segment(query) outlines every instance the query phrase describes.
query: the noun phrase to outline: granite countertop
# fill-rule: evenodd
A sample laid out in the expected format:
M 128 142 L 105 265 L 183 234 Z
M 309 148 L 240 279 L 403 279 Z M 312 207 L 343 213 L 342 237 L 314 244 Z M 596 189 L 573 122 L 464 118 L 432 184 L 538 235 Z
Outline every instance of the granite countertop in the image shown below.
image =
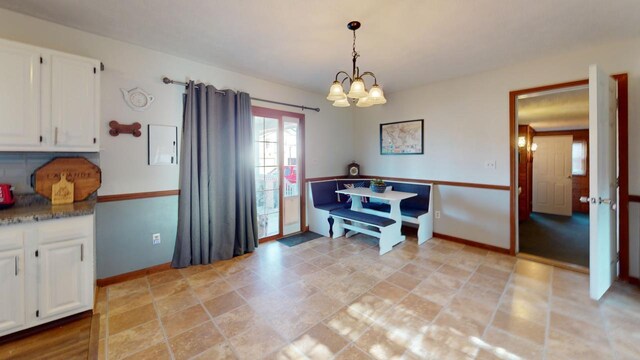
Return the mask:
M 16 204 L 10 208 L 0 210 L 0 226 L 34 222 L 93 214 L 95 209 L 96 201 L 95 195 L 91 196 L 87 200 L 70 204 L 60 205 L 52 205 L 48 199 L 36 194 L 25 194 L 21 195 L 16 195 Z

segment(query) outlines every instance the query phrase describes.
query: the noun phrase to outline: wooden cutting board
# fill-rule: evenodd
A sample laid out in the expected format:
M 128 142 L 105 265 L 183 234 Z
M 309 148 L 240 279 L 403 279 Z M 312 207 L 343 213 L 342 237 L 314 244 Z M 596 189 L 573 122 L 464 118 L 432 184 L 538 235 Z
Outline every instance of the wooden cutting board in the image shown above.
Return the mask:
M 101 171 L 99 167 L 83 157 L 60 157 L 52 160 L 36 170 L 32 176 L 32 185 L 35 192 L 49 199 L 52 199 L 52 185 L 60 181 L 60 174 L 67 173 L 67 180 L 74 183 L 74 201 L 80 201 L 84 200 L 97 190 L 101 185 Z

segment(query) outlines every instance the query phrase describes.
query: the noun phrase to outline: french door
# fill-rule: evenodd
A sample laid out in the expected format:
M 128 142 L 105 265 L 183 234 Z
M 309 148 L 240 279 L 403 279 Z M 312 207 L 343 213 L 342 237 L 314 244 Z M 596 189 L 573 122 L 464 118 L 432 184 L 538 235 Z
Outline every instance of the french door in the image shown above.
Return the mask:
M 302 231 L 304 220 L 304 160 L 303 156 L 304 142 L 304 115 L 254 106 L 252 109 L 254 126 L 254 147 L 256 194 L 259 227 L 258 232 L 260 241 L 267 241 Z

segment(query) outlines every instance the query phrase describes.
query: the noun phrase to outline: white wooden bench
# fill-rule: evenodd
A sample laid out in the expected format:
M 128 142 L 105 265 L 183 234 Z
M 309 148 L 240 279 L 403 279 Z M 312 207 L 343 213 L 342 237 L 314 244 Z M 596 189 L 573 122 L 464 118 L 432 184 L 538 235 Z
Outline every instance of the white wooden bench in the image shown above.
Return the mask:
M 402 241 L 397 237 L 393 236 L 389 227 L 397 222 L 387 217 L 342 208 L 330 211 L 330 215 L 335 221 L 334 225 L 333 238 L 337 238 L 342 236 L 349 237 L 358 233 L 362 233 L 379 238 L 380 255 L 384 254 L 390 251 L 392 247 Z M 373 227 L 378 229 L 378 231 L 373 230 L 368 227 Z M 343 222 L 346 220 L 350 221 L 350 224 Z M 345 235 L 345 229 L 349 230 Z

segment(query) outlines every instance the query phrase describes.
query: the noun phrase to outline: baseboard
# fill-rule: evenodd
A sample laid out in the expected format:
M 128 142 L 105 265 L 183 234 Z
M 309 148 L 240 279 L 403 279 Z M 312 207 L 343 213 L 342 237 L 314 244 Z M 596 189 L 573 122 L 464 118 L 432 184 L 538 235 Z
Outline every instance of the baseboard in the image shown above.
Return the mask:
M 629 276 L 627 280 L 630 284 L 638 286 L 640 286 L 640 278 L 633 277 Z
M 171 268 L 171 263 L 169 262 L 150 267 L 114 276 L 96 280 L 97 286 L 102 287 L 146 276 L 155 273 L 167 270 Z
M 461 238 L 449 235 L 434 232 L 433 235 L 435 237 L 446 240 L 462 244 L 487 250 L 504 254 L 509 254 L 509 249 L 502 248 L 495 246 L 481 243 L 474 241 Z

